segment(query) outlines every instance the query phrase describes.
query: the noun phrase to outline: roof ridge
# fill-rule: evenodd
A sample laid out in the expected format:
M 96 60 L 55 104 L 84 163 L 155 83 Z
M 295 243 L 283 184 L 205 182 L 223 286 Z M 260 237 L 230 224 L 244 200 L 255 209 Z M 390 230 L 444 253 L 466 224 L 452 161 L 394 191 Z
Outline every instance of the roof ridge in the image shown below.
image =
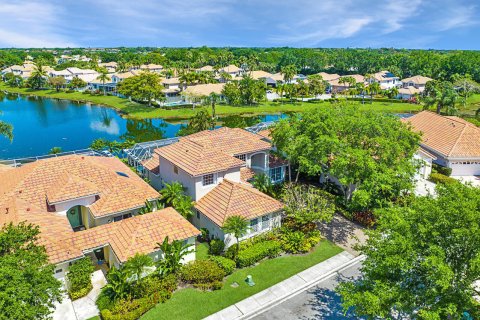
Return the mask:
M 230 184 L 230 190 L 228 198 L 227 205 L 225 209 L 225 213 L 224 218 L 222 222 L 222 224 L 225 223 L 225 222 L 229 216 L 228 215 L 229 210 L 231 203 L 232 196 L 234 189 L 235 186 L 233 182 L 227 179 L 223 179 L 223 180 L 220 184 L 224 183 L 225 182 L 226 184 Z
M 464 126 L 456 141 L 455 142 L 455 143 L 452 147 L 447 155 L 448 156 L 450 156 L 453 152 L 453 151 L 456 147 L 461 139 L 467 127 L 468 126 L 463 123 L 462 123 Z

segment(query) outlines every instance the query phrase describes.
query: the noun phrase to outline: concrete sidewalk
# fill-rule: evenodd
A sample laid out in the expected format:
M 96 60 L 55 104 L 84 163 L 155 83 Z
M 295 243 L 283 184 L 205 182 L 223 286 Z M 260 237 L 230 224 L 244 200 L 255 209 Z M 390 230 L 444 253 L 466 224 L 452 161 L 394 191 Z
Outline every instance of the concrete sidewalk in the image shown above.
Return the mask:
M 309 287 L 322 279 L 331 275 L 337 271 L 363 258 L 362 256 L 357 257 L 345 251 L 295 275 L 237 303 L 205 318 L 208 320 L 223 320 L 246 319 L 260 312 L 264 309 L 272 306 Z

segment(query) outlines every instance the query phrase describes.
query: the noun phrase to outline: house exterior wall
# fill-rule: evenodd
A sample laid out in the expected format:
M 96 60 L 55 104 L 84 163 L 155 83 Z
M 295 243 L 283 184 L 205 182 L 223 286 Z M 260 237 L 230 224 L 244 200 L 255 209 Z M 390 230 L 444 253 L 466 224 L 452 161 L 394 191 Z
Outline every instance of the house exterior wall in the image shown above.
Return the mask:
M 110 215 L 106 216 L 97 218 L 95 218 L 91 227 L 95 227 L 109 223 L 110 223 L 114 222 L 114 218 L 122 216 L 126 214 L 131 214 L 132 216 L 137 214 L 139 209 L 133 209 L 119 213 L 117 213 Z
M 199 229 L 206 228 L 209 232 L 210 237 L 224 241 L 226 248 L 236 243 L 236 238 L 231 234 L 225 234 L 221 228 L 221 227 L 214 223 L 204 214 L 197 210 L 196 213 L 192 219 L 192 223 Z M 246 235 L 238 240 L 242 241 L 273 229 L 281 226 L 281 212 L 273 212 L 257 218 L 257 228 L 250 228 Z M 269 219 L 268 221 L 264 221 L 264 217 Z M 248 222 L 252 224 L 253 219 Z
M 71 200 L 72 201 L 67 201 L 55 204 L 55 211 L 60 214 L 62 215 L 66 215 L 67 211 L 73 207 L 78 206 L 76 205 L 84 206 L 88 207 L 96 201 L 96 196 L 89 196 L 83 198 Z

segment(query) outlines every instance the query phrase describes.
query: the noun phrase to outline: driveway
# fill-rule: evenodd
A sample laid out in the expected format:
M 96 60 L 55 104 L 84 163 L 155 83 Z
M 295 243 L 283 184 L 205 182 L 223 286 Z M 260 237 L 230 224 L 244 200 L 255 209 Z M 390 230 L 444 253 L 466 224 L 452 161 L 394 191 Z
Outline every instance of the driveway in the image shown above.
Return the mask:
M 92 281 L 93 289 L 89 292 L 87 296 L 81 298 L 74 301 L 72 301 L 66 293 L 61 303 L 57 303 L 53 315 L 53 320 L 85 320 L 100 314 L 95 303 L 98 296 L 100 294 L 101 288 L 107 284 L 106 279 L 102 270 L 96 270 L 92 275 Z
M 359 252 L 354 248 L 356 244 L 364 244 L 367 238 L 364 232 L 364 228 L 358 224 L 355 223 L 347 219 L 340 214 L 336 214 L 333 218 L 329 223 L 323 223 L 319 225 L 319 229 L 322 235 L 342 248 L 348 252 L 358 256 Z
M 260 314 L 252 318 L 258 320 L 295 320 L 299 319 L 306 320 L 314 319 L 327 320 L 354 319 L 360 319 L 349 312 L 344 315 L 340 297 L 334 290 L 341 281 L 347 281 L 357 279 L 360 275 L 360 269 L 362 262 L 360 261 L 340 271 L 331 277 L 321 281 L 313 287 L 304 291 Z

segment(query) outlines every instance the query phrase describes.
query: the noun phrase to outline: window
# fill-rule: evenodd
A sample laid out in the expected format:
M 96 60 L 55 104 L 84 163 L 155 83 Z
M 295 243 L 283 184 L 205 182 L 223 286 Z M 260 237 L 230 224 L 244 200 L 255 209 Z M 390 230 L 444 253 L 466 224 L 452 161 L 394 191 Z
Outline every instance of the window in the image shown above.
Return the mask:
M 178 174 L 178 167 L 174 165 L 173 168 L 174 173 L 177 174 Z
M 258 230 L 258 219 L 256 218 L 251 220 L 250 221 L 250 228 L 251 232 L 257 232 Z
M 130 213 L 126 214 L 124 214 L 123 217 L 123 219 L 126 219 L 132 217 L 132 214 Z
M 204 175 L 202 180 L 203 184 L 203 186 L 206 186 L 214 184 L 214 174 L 206 174 L 208 175 Z
M 270 219 L 269 215 L 266 215 L 262 217 L 262 230 L 267 229 L 270 227 Z
M 243 161 L 246 161 L 246 154 L 242 154 L 241 155 L 237 155 L 234 157 Z
M 277 182 L 281 180 L 282 178 L 282 167 L 277 167 L 275 168 L 271 168 L 270 171 L 270 177 L 273 182 Z
M 196 212 L 197 219 L 200 219 L 200 214 L 198 210 Z
M 121 215 L 119 216 L 117 216 L 113 218 L 113 221 L 116 222 L 121 221 L 123 218 Z
M 56 270 L 55 271 L 56 275 L 57 274 L 62 272 L 64 270 L 62 269 L 58 269 Z

